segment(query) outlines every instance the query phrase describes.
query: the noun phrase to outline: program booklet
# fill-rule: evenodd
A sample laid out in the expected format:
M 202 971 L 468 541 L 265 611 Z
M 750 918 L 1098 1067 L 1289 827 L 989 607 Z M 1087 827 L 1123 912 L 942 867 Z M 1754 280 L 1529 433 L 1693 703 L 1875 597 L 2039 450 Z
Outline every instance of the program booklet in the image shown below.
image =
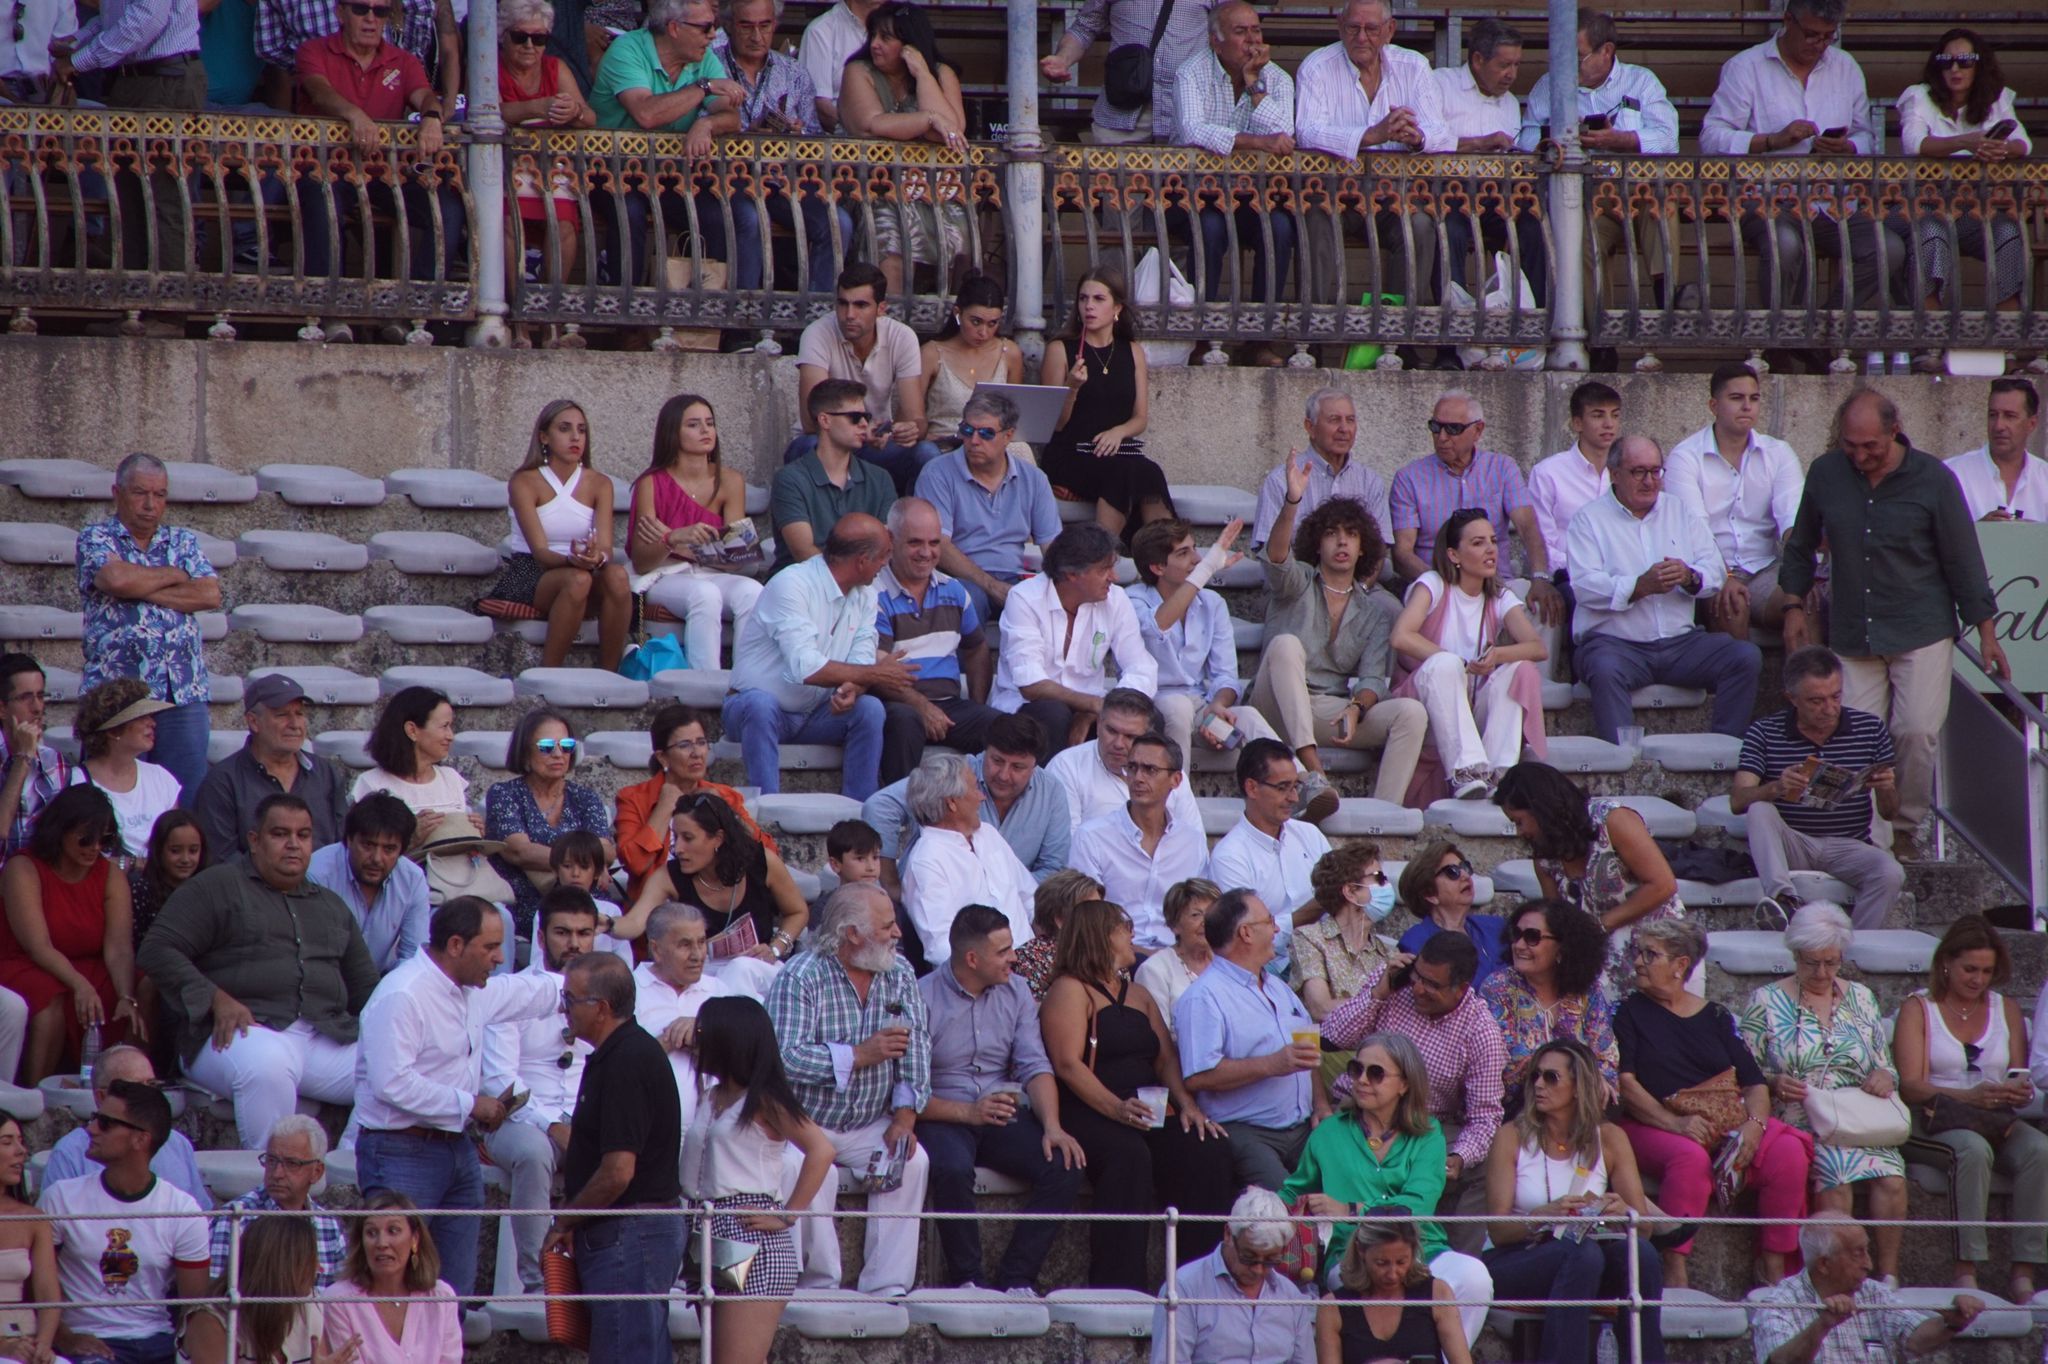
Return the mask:
M 1798 804 L 1803 807 L 1817 809 L 1830 809 L 1865 792 L 1869 768 L 1849 768 L 1823 761 L 1816 767 Z
M 752 915 L 743 914 L 707 943 L 708 957 L 713 960 L 723 960 L 743 955 L 761 944 Z
M 757 529 L 751 517 L 742 517 L 730 524 L 719 539 L 696 546 L 692 552 L 700 564 L 747 565 L 761 563 L 764 557 Z

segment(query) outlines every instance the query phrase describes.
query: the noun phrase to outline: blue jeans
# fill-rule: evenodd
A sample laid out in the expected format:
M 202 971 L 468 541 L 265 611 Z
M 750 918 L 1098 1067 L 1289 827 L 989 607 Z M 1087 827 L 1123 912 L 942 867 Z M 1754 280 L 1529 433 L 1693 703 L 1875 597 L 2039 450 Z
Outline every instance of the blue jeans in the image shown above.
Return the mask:
M 177 1357 L 175 1338 L 170 1332 L 150 1336 L 131 1338 L 102 1338 L 111 1351 L 115 1364 L 173 1364 Z
M 351 229 L 362 227 L 361 190 L 354 184 L 337 180 L 326 187 L 331 195 L 318 193 L 321 186 L 303 180 L 296 185 L 306 246 L 302 272 L 308 275 L 328 275 L 342 260 L 329 250 L 330 208 L 339 226 L 336 240 L 344 245 Z M 396 216 L 403 198 L 410 279 L 427 281 L 436 278 L 434 210 L 425 187 L 407 180 L 396 197 L 386 182 L 374 181 L 367 186 L 370 211 Z M 433 198 L 439 203 L 443 278 L 453 278 L 466 257 L 467 231 L 466 211 L 460 193 L 445 184 L 436 184 Z M 261 190 L 266 203 L 282 202 L 282 185 L 266 176 Z M 396 269 L 396 243 L 375 272 L 382 279 Z
M 934 1211 L 973 1212 L 974 1169 L 977 1163 L 1031 1183 L 1024 1207 L 1025 1212 L 1058 1214 L 1072 1210 L 1085 1177 L 1084 1168 L 1068 1168 L 1059 1157 L 1048 1161 L 1043 1150 L 1044 1129 L 1033 1113 L 1022 1111 L 1007 1125 L 978 1127 L 942 1122 L 918 1122 L 915 1133 L 930 1157 L 930 1199 Z M 995 1288 L 1032 1287 L 1062 1223 L 1050 1219 L 1017 1221 L 993 1282 Z M 982 1281 L 985 1273 L 979 1223 L 966 1220 L 945 1220 L 938 1223 L 938 1234 L 945 1256 L 947 1285 Z
M 836 274 L 831 222 L 825 201 L 811 194 L 801 197 L 807 267 L 807 286 L 812 292 L 832 293 Z M 757 203 L 752 197 L 736 195 L 733 199 L 735 287 L 746 291 L 763 287 L 765 273 Z M 771 224 L 794 231 L 790 199 L 780 189 L 771 189 L 763 194 Z M 840 249 L 851 259 L 854 227 L 852 215 L 844 208 L 837 208 Z
M 1596 736 L 1617 743 L 1619 727 L 1635 724 L 1630 692 L 1651 684 L 1710 689 L 1713 695 L 1711 730 L 1740 738 L 1749 726 L 1760 677 L 1761 655 L 1755 644 L 1695 628 L 1679 635 L 1651 642 L 1635 642 L 1598 632 L 1579 637 L 1574 644 L 1575 671 L 1591 692 Z
M 208 753 L 210 718 L 207 700 L 202 698 L 187 702 L 157 714 L 155 743 L 148 760 L 169 770 L 180 783 L 182 801 L 189 801 L 209 770 Z M 139 854 L 142 850 L 129 850 Z
M 921 441 L 908 446 L 891 442 L 880 446 L 868 445 L 859 450 L 861 458 L 889 473 L 900 497 L 913 494 L 918 475 L 925 465 L 939 458 L 943 452 L 934 441 Z M 814 434 L 799 434 L 786 448 L 781 462 L 786 465 L 814 452 L 819 438 Z
M 364 1128 L 356 1139 L 359 1189 L 385 1188 L 406 1194 L 421 1209 L 482 1209 L 484 1202 L 480 1161 L 474 1144 L 467 1135 L 453 1134 L 447 1139 L 423 1137 L 410 1132 Z M 435 1216 L 425 1219 L 442 1262 L 442 1278 L 462 1297 L 474 1297 L 476 1290 L 480 1219 L 469 1216 Z
M 679 1212 L 674 1216 L 600 1218 L 580 1225 L 574 1232 L 573 1248 L 582 1291 L 589 1294 L 657 1293 L 663 1297 L 642 1301 L 590 1302 L 590 1359 L 623 1364 L 667 1364 L 675 1357 L 669 1336 L 667 1296 L 681 1269 L 687 1220 Z
M 1578 1243 L 1556 1240 L 1495 1250 L 1484 1256 L 1497 1299 L 1566 1301 L 1628 1296 L 1628 1242 L 1588 1239 Z M 1554 1306 L 1546 1307 L 1538 1357 L 1552 1364 L 1588 1364 L 1592 1357 L 1589 1335 L 1591 1309 Z M 1662 1296 L 1662 1266 L 1657 1252 L 1645 1239 L 1636 1243 L 1639 1279 L 1644 1298 L 1652 1303 L 1642 1311 L 1642 1354 L 1637 1364 L 1662 1364 L 1666 1357 L 1662 1339 L 1660 1309 L 1653 1304 Z M 1629 1316 L 1625 1309 L 1613 1327 L 1623 1359 L 1630 1356 Z
M 804 715 L 783 710 L 771 692 L 747 688 L 726 697 L 721 716 L 725 732 L 740 744 L 748 780 L 766 794 L 780 792 L 779 754 L 782 743 L 843 744 L 842 793 L 852 799 L 865 801 L 879 786 L 879 768 L 886 715 L 884 703 L 876 696 L 864 693 L 846 714 L 832 714 L 829 698 Z

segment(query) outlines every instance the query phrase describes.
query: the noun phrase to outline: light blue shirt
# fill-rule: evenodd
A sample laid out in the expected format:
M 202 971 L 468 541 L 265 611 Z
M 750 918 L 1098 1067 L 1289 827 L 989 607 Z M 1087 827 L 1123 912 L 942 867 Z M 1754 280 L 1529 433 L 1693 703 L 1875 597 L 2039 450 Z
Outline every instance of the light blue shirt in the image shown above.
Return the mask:
M 1174 1278 L 1181 1297 L 1189 1299 L 1228 1299 L 1224 1302 L 1192 1302 L 1177 1308 L 1177 1346 L 1169 1356 L 1164 1301 L 1155 1307 L 1150 1364 L 1316 1364 L 1314 1328 L 1317 1302 L 1277 1271 L 1269 1268 L 1258 1299 L 1246 1299 L 1225 1266 L 1221 1244 L 1204 1257 L 1181 1266 Z
M 215 1200 L 206 1185 L 190 1139 L 174 1129 L 165 1144 L 152 1159 L 151 1169 L 158 1178 L 190 1195 L 202 1209 L 212 1209 Z M 65 1135 L 51 1149 L 50 1156 L 41 1178 L 40 1187 L 46 1191 L 61 1181 L 99 1172 L 104 1167 L 88 1156 L 89 1133 L 81 1125 Z
M 1073 826 L 1066 787 L 1042 767 L 1034 771 L 1023 793 L 1013 803 L 1007 815 L 1000 818 L 983 782 L 982 823 L 996 829 L 1038 883 L 1068 865 Z M 920 827 L 908 816 L 907 777 L 878 790 L 862 804 L 862 818 L 880 834 L 882 857 L 901 860 L 916 842 Z M 978 753 L 967 758 L 979 783 L 983 776 L 984 756 Z
M 1136 614 L 1141 636 L 1158 669 L 1157 695 L 1177 694 L 1190 696 L 1203 703 L 1213 701 L 1222 689 L 1229 688 L 1241 699 L 1247 690 L 1243 679 L 1236 674 L 1237 654 L 1230 614 L 1224 599 L 1212 589 L 1202 588 L 1179 622 L 1164 631 L 1157 625 L 1156 614 L 1163 598 L 1157 587 L 1138 583 L 1124 589 Z
M 1299 998 L 1279 979 L 1262 973 L 1260 978 L 1218 955 L 1175 1004 L 1175 1027 L 1183 1073 L 1192 1076 L 1212 1069 L 1224 1060 L 1243 1060 L 1269 1054 L 1290 1045 L 1293 1031 L 1317 1029 Z M 1309 1120 L 1312 1104 L 1312 1078 L 1310 1072 L 1297 1072 L 1258 1080 L 1232 1089 L 1203 1091 L 1199 1102 L 1205 1113 L 1216 1122 L 1240 1122 L 1261 1128 L 1286 1129 Z
M 356 920 L 380 972 L 387 973 L 420 950 L 427 936 L 431 913 L 428 879 L 419 865 L 407 858 L 399 857 L 373 902 L 366 903 L 349 861 L 346 841 L 328 845 L 311 854 L 307 879 L 334 892 L 345 903 Z
M 1041 470 L 1010 458 L 1006 475 L 993 493 L 973 478 L 963 450 L 956 450 L 926 465 L 917 478 L 916 495 L 932 503 L 938 512 L 943 532 L 961 553 L 991 575 L 1003 580 L 1015 580 L 1026 572 L 1022 552 L 1027 539 L 1044 547 L 1060 533 L 1062 524 L 1048 478 Z
M 1616 60 L 1606 81 L 1597 89 L 1578 87 L 1578 110 L 1580 118 L 1605 115 L 1612 130 L 1637 133 L 1642 155 L 1674 155 L 1678 149 L 1678 117 L 1662 82 L 1649 69 Z M 1548 72 L 1538 79 L 1527 100 L 1517 148 L 1532 152 L 1547 129 L 1552 114 Z
M 877 644 L 877 593 L 872 584 L 842 591 L 822 553 L 777 572 L 766 584 L 752 612 L 742 622 L 733 647 L 733 678 L 745 688 L 769 691 L 783 711 L 805 715 L 827 700 L 831 690 L 803 681 L 829 663 L 874 664 Z

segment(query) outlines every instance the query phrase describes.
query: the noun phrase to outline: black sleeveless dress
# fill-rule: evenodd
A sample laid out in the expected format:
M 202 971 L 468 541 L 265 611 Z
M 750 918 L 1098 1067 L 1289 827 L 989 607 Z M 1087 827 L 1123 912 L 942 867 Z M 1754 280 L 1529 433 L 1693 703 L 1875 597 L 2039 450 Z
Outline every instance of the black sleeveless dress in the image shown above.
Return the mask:
M 740 917 L 752 917 L 760 944 L 767 945 L 776 931 L 779 916 L 774 898 L 768 887 L 768 868 L 766 851 L 757 844 L 751 861 L 744 874 L 744 893 L 729 910 L 713 909 L 706 905 L 692 876 L 681 869 L 672 857 L 666 866 L 675 900 L 698 907 L 706 917 L 706 938 L 715 938 Z
M 1136 369 L 1132 343 L 1116 339 L 1106 350 L 1078 342 L 1090 375 L 1076 396 L 1069 420 L 1048 442 L 1042 460 L 1043 470 L 1054 487 L 1084 501 L 1102 500 L 1130 519 L 1146 500 L 1165 504 L 1169 516 L 1174 514 L 1167 478 L 1159 465 L 1145 456 L 1143 437 L 1127 437 L 1116 454 L 1106 459 L 1096 457 L 1091 446 L 1099 433 L 1130 420 L 1136 404 Z M 1126 539 L 1136 526 L 1127 524 Z
M 1419 1357 L 1441 1359 L 1441 1344 L 1434 1320 L 1431 1302 L 1410 1300 L 1404 1306 L 1394 1334 L 1384 1340 L 1374 1334 L 1361 1304 L 1349 1303 L 1339 1305 L 1340 1337 L 1340 1358 L 1343 1364 L 1370 1364 L 1374 1361 L 1392 1359 L 1404 1362 Z

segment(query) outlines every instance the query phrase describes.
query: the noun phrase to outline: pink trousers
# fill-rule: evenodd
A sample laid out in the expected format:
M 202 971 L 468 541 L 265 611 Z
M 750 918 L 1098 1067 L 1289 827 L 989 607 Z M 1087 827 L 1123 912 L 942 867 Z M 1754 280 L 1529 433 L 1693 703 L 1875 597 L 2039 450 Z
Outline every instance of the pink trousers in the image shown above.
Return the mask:
M 1812 1137 L 1772 1117 L 1768 1123 L 1751 1166 L 1748 1185 L 1756 1193 L 1758 1218 L 1791 1220 L 1776 1225 L 1766 1224 L 1760 1230 L 1760 1247 L 1771 1254 L 1797 1251 L 1798 1220 L 1807 1216 Z M 1629 1140 L 1642 1176 L 1660 1181 L 1655 1201 L 1665 1212 L 1682 1221 L 1705 1214 L 1713 1191 L 1712 1154 L 1691 1139 L 1625 1119 L 1620 1124 Z M 1692 1243 L 1677 1248 L 1680 1253 L 1691 1253 Z

